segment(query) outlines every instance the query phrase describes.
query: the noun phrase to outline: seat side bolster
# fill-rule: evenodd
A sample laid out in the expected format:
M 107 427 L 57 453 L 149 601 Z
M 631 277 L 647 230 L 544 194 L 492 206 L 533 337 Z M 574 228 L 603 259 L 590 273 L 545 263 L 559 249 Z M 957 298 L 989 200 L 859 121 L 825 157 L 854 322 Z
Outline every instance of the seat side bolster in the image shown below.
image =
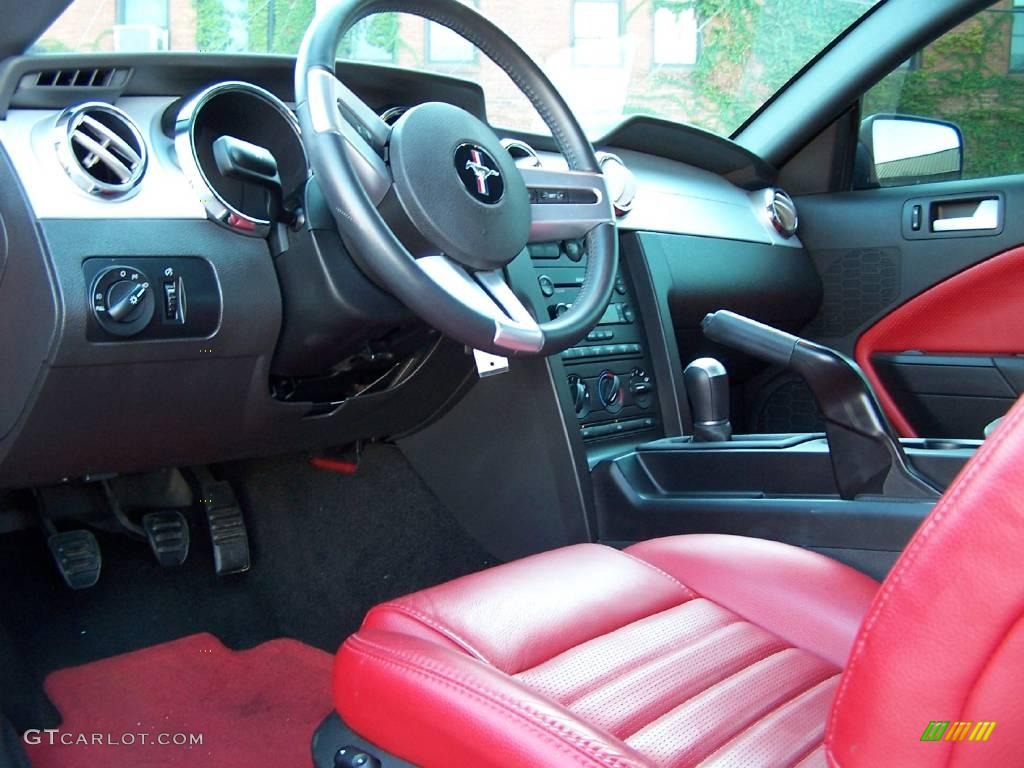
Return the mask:
M 480 766 L 535 765 L 581 766 L 587 768 L 652 768 L 647 760 L 616 738 L 586 725 L 561 705 L 541 696 L 489 666 L 461 652 L 418 637 L 366 628 L 344 642 L 334 668 L 335 705 L 343 720 L 358 733 L 372 742 L 387 744 L 390 752 L 424 767 L 455 764 Z
M 626 553 L 658 567 L 698 593 L 799 647 L 814 653 L 840 667 L 845 666 L 859 628 L 880 586 L 869 577 L 837 561 L 804 549 L 772 541 L 717 534 L 692 534 L 642 542 L 627 549 Z

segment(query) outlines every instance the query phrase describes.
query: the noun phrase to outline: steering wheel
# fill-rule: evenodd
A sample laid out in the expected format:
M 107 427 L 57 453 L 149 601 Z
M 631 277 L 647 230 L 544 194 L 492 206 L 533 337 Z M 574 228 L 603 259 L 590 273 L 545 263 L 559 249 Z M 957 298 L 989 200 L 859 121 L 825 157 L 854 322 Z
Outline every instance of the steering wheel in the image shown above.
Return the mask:
M 345 244 L 364 271 L 430 325 L 451 338 L 478 349 L 500 355 L 550 355 L 576 344 L 601 318 L 614 287 L 618 256 L 614 213 L 594 151 L 571 110 L 541 69 L 503 31 L 471 8 L 455 0 L 341 0 L 316 17 L 307 31 L 297 58 L 295 82 L 302 139 L 313 170 Z M 518 167 L 489 126 L 463 109 L 434 101 L 408 109 L 392 128 L 335 76 L 336 51 L 343 34 L 361 19 L 376 12 L 406 12 L 438 23 L 465 37 L 506 72 L 544 119 L 567 163 L 568 170 Z M 588 259 L 583 284 L 569 311 L 539 324 L 506 282 L 505 267 L 531 243 L 585 238 Z

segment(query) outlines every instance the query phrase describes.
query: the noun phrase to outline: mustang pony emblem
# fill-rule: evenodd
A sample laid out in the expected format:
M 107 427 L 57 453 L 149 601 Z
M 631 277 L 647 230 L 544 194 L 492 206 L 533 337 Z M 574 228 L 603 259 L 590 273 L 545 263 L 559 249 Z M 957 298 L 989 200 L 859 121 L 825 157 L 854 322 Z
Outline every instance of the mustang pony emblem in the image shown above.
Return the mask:
M 505 182 L 495 158 L 479 145 L 464 143 L 457 147 L 453 158 L 455 169 L 467 193 L 479 202 L 488 205 L 495 205 L 502 199 L 505 189 Z
M 489 167 L 483 164 L 483 159 L 479 150 L 473 149 L 470 152 L 470 158 L 466 161 L 465 168 L 473 173 L 476 179 L 477 191 L 482 195 L 489 195 L 488 183 L 488 179 L 493 176 L 500 178 L 500 173 L 495 169 Z

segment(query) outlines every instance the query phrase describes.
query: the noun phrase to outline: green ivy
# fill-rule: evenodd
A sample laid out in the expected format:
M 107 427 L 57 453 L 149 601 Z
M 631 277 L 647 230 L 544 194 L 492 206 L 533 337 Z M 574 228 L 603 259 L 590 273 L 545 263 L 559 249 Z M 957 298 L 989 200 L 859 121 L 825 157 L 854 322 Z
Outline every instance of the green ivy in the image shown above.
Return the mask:
M 196 48 L 201 51 L 222 51 L 228 47 L 228 19 L 221 0 L 193 0 L 194 9 L 196 14 Z

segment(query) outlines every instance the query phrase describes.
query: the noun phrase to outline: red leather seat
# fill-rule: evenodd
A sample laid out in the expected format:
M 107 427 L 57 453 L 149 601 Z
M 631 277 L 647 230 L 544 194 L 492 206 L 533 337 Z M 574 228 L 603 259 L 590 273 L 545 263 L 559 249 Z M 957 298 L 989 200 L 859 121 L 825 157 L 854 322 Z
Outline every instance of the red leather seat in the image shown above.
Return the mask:
M 1024 671 L 1024 407 L 1019 403 L 935 508 L 882 585 L 830 559 L 793 547 L 761 540 L 715 535 L 693 535 L 654 540 L 620 551 L 589 543 L 553 551 L 485 571 L 378 606 L 340 649 L 335 668 L 335 702 L 341 716 L 356 732 L 394 754 L 423 766 L 813 766 L 1022 766 Z M 961 722 L 997 722 L 988 740 L 920 740 L 930 721 Z

